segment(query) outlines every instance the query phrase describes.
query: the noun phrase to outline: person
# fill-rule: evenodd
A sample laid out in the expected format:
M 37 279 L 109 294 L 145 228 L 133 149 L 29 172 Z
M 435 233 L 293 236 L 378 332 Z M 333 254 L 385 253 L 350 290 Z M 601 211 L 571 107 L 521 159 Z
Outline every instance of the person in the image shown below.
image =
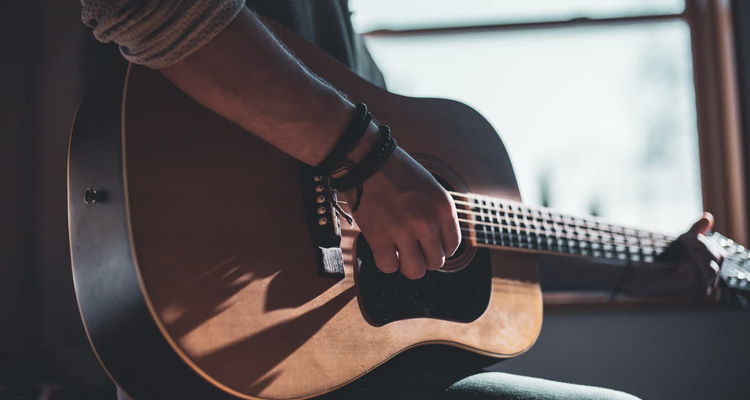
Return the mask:
M 345 95 L 310 71 L 287 50 L 257 16 L 262 14 L 286 25 L 331 54 L 363 77 L 383 87 L 385 81 L 352 28 L 347 0 L 294 1 L 290 0 L 205 0 L 81 0 L 83 21 L 101 42 L 117 42 L 123 56 L 130 61 L 156 69 L 193 99 L 302 162 L 314 166 L 323 162 L 335 146 L 355 112 L 355 106 Z M 404 151 L 396 147 L 392 155 L 364 182 L 361 197 L 353 189 L 339 194 L 350 204 L 360 200 L 360 207 L 352 214 L 371 247 L 378 268 L 387 273 L 400 273 L 411 279 L 419 279 L 429 270 L 438 270 L 459 245 L 461 238 L 455 206 L 450 196 L 427 171 Z M 622 392 L 497 373 L 482 373 L 476 369 L 446 368 L 438 363 L 420 362 L 388 369 L 380 368 L 344 388 L 321 397 L 327 399 L 364 398 L 539 399 L 635 399 Z M 720 252 L 701 239 L 713 224 L 710 214 L 706 214 L 679 240 L 690 248 L 674 260 L 685 273 L 667 282 L 667 289 L 676 292 L 703 290 L 716 273 L 710 261 L 720 260 Z M 369 122 L 359 143 L 346 156 L 346 163 L 358 164 L 379 139 L 379 126 L 374 122 Z M 635 277 L 625 289 L 645 292 L 665 289 L 655 287 L 653 277 Z

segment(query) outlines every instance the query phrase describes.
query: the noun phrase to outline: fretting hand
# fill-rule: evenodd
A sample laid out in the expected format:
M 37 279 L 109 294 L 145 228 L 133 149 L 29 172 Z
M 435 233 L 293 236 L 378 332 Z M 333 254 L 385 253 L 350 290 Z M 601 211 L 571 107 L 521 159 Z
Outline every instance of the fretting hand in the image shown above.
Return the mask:
M 686 232 L 680 236 L 659 259 L 674 264 L 677 268 L 677 275 L 669 281 L 670 285 L 664 289 L 665 293 L 686 293 L 700 295 L 705 294 L 709 296 L 716 286 L 716 279 L 724 254 L 723 248 L 706 236 L 713 226 L 714 222 L 713 216 L 709 213 L 704 213 L 702 217 Z

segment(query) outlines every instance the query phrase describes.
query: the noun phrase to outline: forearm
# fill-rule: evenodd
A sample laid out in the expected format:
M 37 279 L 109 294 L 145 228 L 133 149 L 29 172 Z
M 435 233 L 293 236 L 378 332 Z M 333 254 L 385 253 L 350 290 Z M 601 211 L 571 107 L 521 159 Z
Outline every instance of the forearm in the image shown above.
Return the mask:
M 290 155 L 308 164 L 315 165 L 322 161 L 330 151 L 354 112 L 354 106 L 341 94 L 303 67 L 276 39 L 251 11 L 244 9 L 227 28 L 205 45 L 179 62 L 161 70 L 166 77 L 195 100 L 261 138 Z

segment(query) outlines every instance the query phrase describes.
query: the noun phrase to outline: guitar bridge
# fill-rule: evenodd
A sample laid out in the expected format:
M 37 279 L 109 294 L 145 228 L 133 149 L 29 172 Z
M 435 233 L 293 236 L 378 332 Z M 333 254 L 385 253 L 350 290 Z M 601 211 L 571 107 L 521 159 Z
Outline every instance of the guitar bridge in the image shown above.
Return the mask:
M 307 223 L 315 249 L 319 275 L 331 277 L 344 278 L 344 272 L 343 255 L 340 247 L 341 241 L 341 235 L 340 220 L 334 206 L 336 200 L 336 192 L 330 189 L 325 177 L 317 172 L 315 168 L 303 164 L 302 169 L 302 180 Z

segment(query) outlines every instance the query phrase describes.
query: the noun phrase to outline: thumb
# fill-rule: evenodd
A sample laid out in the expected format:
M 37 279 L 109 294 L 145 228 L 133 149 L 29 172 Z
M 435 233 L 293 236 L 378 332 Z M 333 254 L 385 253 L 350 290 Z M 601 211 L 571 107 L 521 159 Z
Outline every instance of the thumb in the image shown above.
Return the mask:
M 704 212 L 702 217 L 689 229 L 689 232 L 693 234 L 701 234 L 705 235 L 710 231 L 714 224 L 714 218 L 712 214 L 707 212 Z

